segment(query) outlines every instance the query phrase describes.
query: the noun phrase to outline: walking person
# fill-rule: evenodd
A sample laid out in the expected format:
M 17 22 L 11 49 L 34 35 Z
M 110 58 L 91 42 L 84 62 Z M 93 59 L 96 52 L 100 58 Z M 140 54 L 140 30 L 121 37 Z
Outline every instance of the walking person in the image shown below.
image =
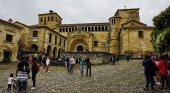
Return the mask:
M 66 66 L 68 73 L 70 72 L 69 65 L 69 58 L 66 58 L 65 63 L 66 61 Z
M 116 57 L 117 64 L 119 64 L 120 56 L 118 54 Z
M 49 56 L 47 56 L 46 63 L 46 72 L 50 72 L 49 69 L 50 65 L 50 61 Z
M 83 58 L 81 59 L 80 60 L 80 71 L 81 77 L 83 77 L 84 67 L 84 62 Z
M 74 57 L 72 56 L 69 60 L 69 70 L 71 74 L 73 73 L 73 69 L 76 61 Z
M 13 73 L 11 73 L 9 78 L 8 79 L 8 84 L 7 82 L 8 86 L 8 91 L 11 92 L 12 91 L 12 87 L 14 79 L 13 77 Z
M 161 89 L 164 89 L 165 88 L 164 84 L 166 83 L 166 87 L 169 87 L 168 80 L 168 66 L 167 62 L 165 58 L 165 55 L 162 55 L 161 54 L 160 59 L 158 64 L 159 74 L 161 77 L 161 85 L 162 85 Z
M 145 55 L 144 57 L 146 58 L 143 60 L 144 72 L 146 80 L 146 84 L 144 90 L 148 90 L 149 89 L 149 85 L 150 85 L 152 90 L 154 89 L 153 85 L 154 87 L 154 78 L 153 78 L 155 74 L 155 69 L 154 64 L 150 58 L 150 56 L 146 54 Z
M 19 82 L 19 90 L 18 91 L 26 90 L 27 85 L 28 75 L 30 72 L 30 70 L 28 62 L 27 62 L 25 57 L 23 55 L 21 58 L 21 61 L 18 63 L 16 73 L 16 75 L 17 79 L 16 77 L 18 84 Z
M 85 60 L 86 64 L 86 77 L 89 77 L 87 76 L 91 77 L 91 65 L 90 58 L 88 58 Z
M 31 70 L 32 72 L 32 77 L 33 87 L 30 89 L 36 89 L 36 76 L 38 72 L 40 69 L 39 64 L 37 62 L 36 58 L 33 58 L 33 62 Z
M 114 66 L 115 64 L 116 58 L 114 54 L 113 54 L 110 59 L 110 61 L 111 61 Z

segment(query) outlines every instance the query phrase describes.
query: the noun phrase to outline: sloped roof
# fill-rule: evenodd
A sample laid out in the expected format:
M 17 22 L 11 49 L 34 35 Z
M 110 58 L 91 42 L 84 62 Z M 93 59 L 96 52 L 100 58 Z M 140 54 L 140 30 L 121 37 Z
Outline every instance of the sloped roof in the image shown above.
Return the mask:
M 22 27 L 16 25 L 7 21 L 0 19 L 0 23 L 13 27 L 18 29 L 22 29 Z

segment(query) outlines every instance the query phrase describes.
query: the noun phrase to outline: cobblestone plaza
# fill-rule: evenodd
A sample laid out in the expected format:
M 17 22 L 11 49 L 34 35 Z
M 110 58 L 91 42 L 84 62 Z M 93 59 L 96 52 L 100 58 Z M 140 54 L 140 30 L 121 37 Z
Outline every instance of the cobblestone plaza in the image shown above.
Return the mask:
M 92 77 L 81 77 L 79 71 L 80 70 L 74 70 L 74 73 L 72 74 L 67 73 L 65 67 L 53 66 L 50 67 L 50 72 L 45 72 L 42 70 L 38 73 L 37 78 L 37 86 L 36 90 L 31 90 L 32 84 L 32 82 L 30 78 L 28 81 L 28 85 L 27 90 L 23 93 L 143 93 L 147 92 L 143 90 L 145 82 L 145 80 L 143 72 L 143 67 L 141 61 L 142 60 L 133 60 L 129 62 L 127 62 L 123 60 L 122 60 L 118 63 L 120 64 L 113 65 L 109 64 L 103 65 L 98 65 L 92 66 Z M 0 93 L 7 93 L 7 79 L 10 73 L 15 73 L 16 68 L 16 64 L 15 64 L 9 63 L 11 64 L 1 64 L 0 67 L 0 77 L 1 75 L 0 82 L 1 82 L 0 87 Z M 158 86 L 151 92 L 158 93 L 170 93 L 170 89 L 167 89 L 163 91 L 158 88 L 160 86 Z M 14 90 L 14 93 L 16 93 L 16 90 Z

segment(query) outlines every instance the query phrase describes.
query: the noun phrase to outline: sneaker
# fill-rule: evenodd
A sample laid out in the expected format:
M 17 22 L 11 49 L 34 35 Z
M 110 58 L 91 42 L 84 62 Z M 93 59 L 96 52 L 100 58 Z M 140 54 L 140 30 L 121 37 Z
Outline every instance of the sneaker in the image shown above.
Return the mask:
M 34 87 L 30 88 L 33 90 L 36 88 Z

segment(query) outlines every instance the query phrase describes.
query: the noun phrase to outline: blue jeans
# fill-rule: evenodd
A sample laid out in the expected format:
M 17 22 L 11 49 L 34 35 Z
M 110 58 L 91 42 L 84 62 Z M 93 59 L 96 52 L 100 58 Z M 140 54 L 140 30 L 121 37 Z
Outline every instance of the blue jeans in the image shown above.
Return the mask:
M 82 77 L 83 75 L 84 65 L 80 65 L 80 73 Z
M 19 91 L 26 90 L 27 85 L 27 81 L 18 81 Z

